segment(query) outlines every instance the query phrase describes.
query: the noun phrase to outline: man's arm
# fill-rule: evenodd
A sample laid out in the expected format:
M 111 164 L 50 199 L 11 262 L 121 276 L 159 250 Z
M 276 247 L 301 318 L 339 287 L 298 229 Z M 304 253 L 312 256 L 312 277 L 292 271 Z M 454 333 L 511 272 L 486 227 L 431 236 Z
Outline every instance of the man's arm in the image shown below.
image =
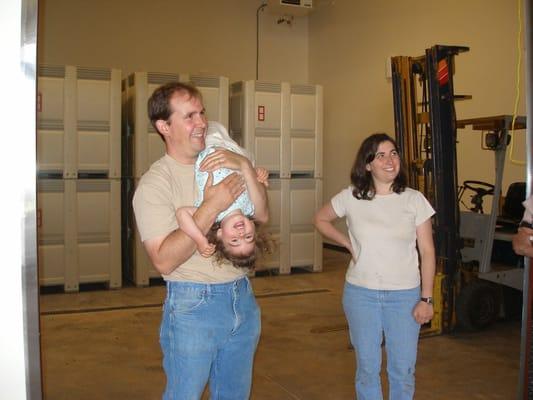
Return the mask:
M 196 243 L 185 232 L 178 228 L 169 234 L 145 240 L 143 243 L 148 255 L 154 266 L 161 274 L 169 274 L 190 258 L 196 249 Z M 232 174 L 216 185 L 212 186 L 212 174 L 210 174 L 204 191 L 204 200 L 192 217 L 194 222 L 200 231 L 205 235 L 213 224 L 218 214 L 231 205 L 244 190 L 244 182 L 242 177 L 237 174 Z
M 267 192 L 265 185 L 258 182 L 256 172 L 249 159 L 232 151 L 223 149 L 218 149 L 210 154 L 200 163 L 200 170 L 212 172 L 217 169 L 223 167 L 238 171 L 240 171 L 245 181 L 249 194 L 251 200 L 254 205 L 255 211 L 254 217 L 259 222 L 264 223 L 268 221 L 269 216 Z

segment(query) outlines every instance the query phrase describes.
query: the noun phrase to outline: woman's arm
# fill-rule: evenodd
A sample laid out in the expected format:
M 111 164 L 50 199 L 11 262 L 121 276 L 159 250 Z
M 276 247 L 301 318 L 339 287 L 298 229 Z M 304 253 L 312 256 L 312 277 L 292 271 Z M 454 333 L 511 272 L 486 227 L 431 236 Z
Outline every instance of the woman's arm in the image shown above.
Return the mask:
M 319 210 L 315 214 L 314 220 L 314 224 L 317 229 L 323 236 L 332 240 L 348 249 L 352 255 L 355 260 L 354 252 L 351 243 L 349 239 L 345 234 L 341 232 L 333 225 L 333 221 L 339 218 L 336 214 L 330 201 Z
M 428 219 L 416 228 L 417 243 L 420 256 L 421 286 L 421 297 L 432 297 L 436 267 L 435 251 L 433 239 L 431 219 Z M 420 301 L 415 307 L 413 311 L 413 315 L 416 321 L 421 324 L 427 323 L 433 316 L 433 305 Z

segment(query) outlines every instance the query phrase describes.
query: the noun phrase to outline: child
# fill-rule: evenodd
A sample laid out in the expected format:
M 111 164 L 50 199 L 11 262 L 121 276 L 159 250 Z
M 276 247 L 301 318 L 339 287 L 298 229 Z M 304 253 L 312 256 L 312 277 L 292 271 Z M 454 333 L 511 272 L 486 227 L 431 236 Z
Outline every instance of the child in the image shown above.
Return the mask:
M 250 159 L 249 154 L 230 138 L 224 126 L 217 122 L 210 121 L 206 135 L 206 147 L 199 155 L 195 165 L 196 184 L 198 189 L 195 207 L 181 207 L 176 212 L 178 224 L 183 231 L 196 242 L 200 254 L 205 257 L 209 257 L 215 253 L 216 261 L 229 260 L 235 267 L 253 267 L 258 254 L 269 247 L 266 235 L 256 233 L 257 223 L 253 221 L 254 207 L 249 191 L 258 183 L 268 186 L 268 171 L 263 168 L 255 168 L 255 176 L 246 179 L 253 179 L 257 182 L 250 182 L 245 180 L 247 188 L 228 209 L 218 215 L 215 223 L 208 234 L 204 236 L 194 222 L 192 217 L 197 207 L 203 200 L 203 192 L 210 175 L 206 172 L 201 171 L 199 167 L 203 159 L 217 148 L 223 148 L 244 156 Z M 226 168 L 219 168 L 213 172 L 212 184 L 215 185 L 227 176 L 236 171 Z

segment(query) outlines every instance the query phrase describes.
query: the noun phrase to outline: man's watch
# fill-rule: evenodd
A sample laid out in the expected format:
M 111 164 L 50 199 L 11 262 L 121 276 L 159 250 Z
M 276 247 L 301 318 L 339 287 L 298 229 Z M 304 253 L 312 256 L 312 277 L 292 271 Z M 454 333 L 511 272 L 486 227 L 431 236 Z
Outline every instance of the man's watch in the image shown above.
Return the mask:
M 421 296 L 420 301 L 424 302 L 428 304 L 433 304 L 433 298 L 431 297 L 422 297 Z

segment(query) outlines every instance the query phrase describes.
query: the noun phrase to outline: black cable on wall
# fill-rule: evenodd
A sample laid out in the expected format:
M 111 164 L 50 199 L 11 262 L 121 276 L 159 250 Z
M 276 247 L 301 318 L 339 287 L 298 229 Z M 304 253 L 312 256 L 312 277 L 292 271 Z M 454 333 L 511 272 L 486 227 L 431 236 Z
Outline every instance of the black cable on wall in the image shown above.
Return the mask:
M 268 4 L 261 4 L 263 5 L 259 6 L 256 12 L 256 80 L 260 79 L 259 78 L 258 73 L 259 75 L 259 12 L 263 10 L 267 5 Z

